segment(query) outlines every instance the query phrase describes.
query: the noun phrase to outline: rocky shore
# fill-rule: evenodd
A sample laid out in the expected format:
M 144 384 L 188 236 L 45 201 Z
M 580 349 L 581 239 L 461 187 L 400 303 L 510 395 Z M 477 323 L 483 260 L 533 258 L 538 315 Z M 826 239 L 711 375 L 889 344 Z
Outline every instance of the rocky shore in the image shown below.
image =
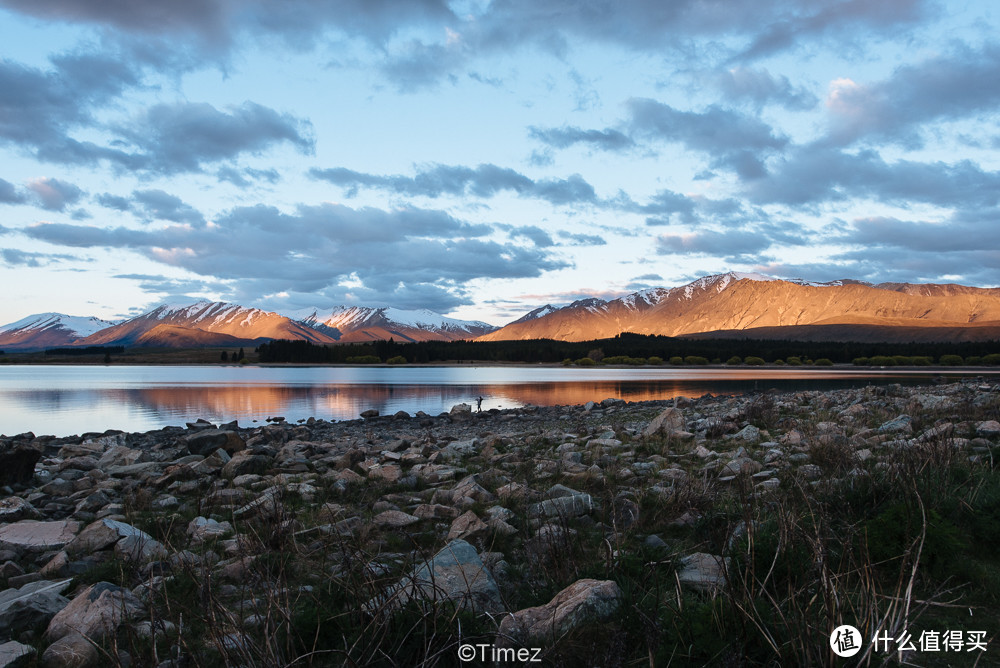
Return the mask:
M 474 665 L 583 665 L 655 664 L 702 665 L 744 656 L 742 665 L 832 661 L 827 635 L 837 622 L 912 626 L 936 595 L 971 597 L 975 625 L 996 615 L 997 556 L 984 546 L 1000 535 L 1000 488 L 994 463 L 1000 437 L 1000 387 L 980 378 L 918 387 L 891 386 L 627 403 L 613 398 L 582 405 L 475 412 L 464 404 L 438 416 L 365 412 L 359 420 L 287 422 L 278 417 L 261 426 L 196 422 L 144 433 L 102 432 L 63 438 L 26 433 L 0 439 L 0 666 L 134 666 L 453 665 L 472 657 Z M 963 570 L 940 561 L 964 558 Z M 871 583 L 858 576 L 867 564 Z

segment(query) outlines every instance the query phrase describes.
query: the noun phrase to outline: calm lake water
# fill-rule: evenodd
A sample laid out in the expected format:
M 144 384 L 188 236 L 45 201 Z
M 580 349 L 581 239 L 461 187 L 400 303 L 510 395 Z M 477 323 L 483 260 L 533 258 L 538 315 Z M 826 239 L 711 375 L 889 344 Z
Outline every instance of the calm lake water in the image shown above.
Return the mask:
M 423 411 L 433 416 L 463 401 L 475 407 L 477 397 L 483 397 L 482 410 L 523 406 L 580 404 L 615 397 L 631 401 L 767 390 L 832 389 L 878 384 L 927 382 L 936 373 L 845 369 L 651 368 L 557 368 L 532 366 L 324 367 L 184 366 L 49 366 L 0 365 L 0 433 L 11 435 L 28 431 L 59 436 L 111 429 L 144 431 L 202 418 L 212 421 L 239 420 L 243 425 L 280 415 L 291 421 L 312 417 L 337 420 L 356 419 L 361 411 L 374 407 L 384 414 Z

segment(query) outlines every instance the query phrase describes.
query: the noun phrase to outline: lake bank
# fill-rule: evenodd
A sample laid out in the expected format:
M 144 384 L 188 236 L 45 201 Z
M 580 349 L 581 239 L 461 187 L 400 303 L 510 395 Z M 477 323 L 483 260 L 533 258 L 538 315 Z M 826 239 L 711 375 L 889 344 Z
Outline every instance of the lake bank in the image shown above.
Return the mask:
M 58 632 L 67 614 L 97 614 L 99 592 L 124 611 L 110 629 L 92 632 L 99 647 L 127 653 L 142 666 L 176 655 L 197 663 L 290 664 L 452 664 L 463 643 L 536 649 L 551 664 L 623 664 L 649 658 L 704 664 L 730 654 L 756 665 L 770 662 L 816 665 L 829 658 L 832 622 L 905 624 L 916 638 L 922 628 L 996 635 L 1000 570 L 990 534 L 1000 517 L 996 456 L 1000 454 L 1000 389 L 994 381 L 968 380 L 938 384 L 803 391 L 632 403 L 612 399 L 583 405 L 474 411 L 468 406 L 439 415 L 398 414 L 344 421 L 274 422 L 259 426 L 199 424 L 147 432 L 5 439 L 2 453 L 38 453 L 24 479 L 5 478 L 11 495 L 2 505 L 46 526 L 49 543 L 19 537 L 12 510 L 0 530 L 8 587 L 50 582 L 62 589 L 34 629 L 17 629 L 21 644 L 49 658 L 67 646 L 86 653 L 90 643 Z M 893 600 L 914 600 L 905 616 Z M 19 468 L 8 463 L 0 468 L 9 477 Z

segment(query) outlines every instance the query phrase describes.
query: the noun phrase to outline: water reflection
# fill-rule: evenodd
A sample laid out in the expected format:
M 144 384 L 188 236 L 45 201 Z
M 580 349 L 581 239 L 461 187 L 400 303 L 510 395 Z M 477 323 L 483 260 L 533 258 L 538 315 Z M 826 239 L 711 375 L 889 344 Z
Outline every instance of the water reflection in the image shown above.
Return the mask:
M 552 368 L 446 367 L 398 369 L 274 368 L 241 369 L 201 367 L 123 367 L 26 367 L 0 369 L 0 433 L 13 434 L 25 431 L 62 435 L 113 428 L 139 432 L 202 417 L 216 422 L 236 419 L 245 424 L 280 415 L 291 421 L 311 417 L 339 420 L 356 418 L 361 411 L 374 408 L 387 415 L 400 410 L 437 414 L 462 401 L 475 407 L 478 396 L 483 398 L 482 410 L 529 405 L 572 405 L 614 397 L 634 401 L 766 390 L 828 389 L 898 382 L 926 382 L 932 374 L 890 373 L 816 370 L 642 369 L 605 369 L 587 370 Z

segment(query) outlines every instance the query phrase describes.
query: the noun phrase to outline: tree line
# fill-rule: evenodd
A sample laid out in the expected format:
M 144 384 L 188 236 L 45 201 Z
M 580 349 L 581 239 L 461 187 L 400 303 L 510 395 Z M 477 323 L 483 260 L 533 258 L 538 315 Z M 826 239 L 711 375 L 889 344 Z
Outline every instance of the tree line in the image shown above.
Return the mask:
M 931 358 L 938 361 L 943 355 L 983 359 L 1000 351 L 1000 342 L 908 343 L 811 342 L 748 339 L 694 339 L 624 333 L 611 338 L 580 342 L 568 342 L 545 339 L 518 341 L 446 341 L 400 342 L 390 340 L 351 344 L 320 345 L 305 341 L 276 340 L 260 344 L 256 349 L 259 362 L 314 363 L 372 363 L 389 361 L 415 363 L 457 361 L 545 363 L 562 363 L 567 360 L 591 359 L 596 363 L 607 363 L 616 358 L 673 360 L 699 357 L 710 363 L 724 363 L 735 358 L 758 358 L 769 364 L 781 360 L 828 360 L 834 363 L 852 363 L 856 360 L 878 358 Z

